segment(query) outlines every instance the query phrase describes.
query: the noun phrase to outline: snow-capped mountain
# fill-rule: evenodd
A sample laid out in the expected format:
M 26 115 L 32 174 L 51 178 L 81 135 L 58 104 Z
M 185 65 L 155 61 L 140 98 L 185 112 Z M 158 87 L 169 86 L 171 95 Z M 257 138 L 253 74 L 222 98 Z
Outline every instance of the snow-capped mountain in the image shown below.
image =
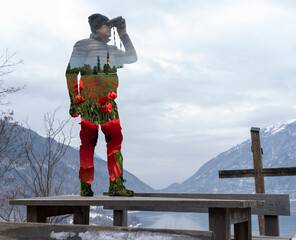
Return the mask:
M 243 178 L 219 179 L 218 174 L 218 170 L 223 170 L 246 169 L 253 168 L 253 162 L 251 150 L 251 141 L 249 139 L 221 154 L 206 163 L 192 176 L 180 184 L 178 183 L 174 183 L 168 187 L 159 191 L 164 192 L 189 192 L 201 193 L 205 192 L 220 193 L 254 193 L 255 189 L 254 178 Z M 264 153 L 263 156 L 263 168 L 290 167 L 296 167 L 296 119 L 285 122 L 272 125 L 262 128 L 260 132 L 261 144 Z M 296 198 L 296 176 L 288 176 L 284 177 L 265 177 L 265 189 L 266 193 L 289 193 L 291 198 Z

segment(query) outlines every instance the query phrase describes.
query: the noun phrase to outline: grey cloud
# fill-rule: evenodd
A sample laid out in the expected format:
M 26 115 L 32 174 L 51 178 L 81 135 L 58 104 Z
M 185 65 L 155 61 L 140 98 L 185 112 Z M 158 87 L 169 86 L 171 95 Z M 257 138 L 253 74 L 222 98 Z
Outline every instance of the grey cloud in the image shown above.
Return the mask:
M 12 100 L 17 120 L 24 120 L 28 115 L 35 130 L 42 132 L 43 113 L 61 106 L 60 115 L 61 119 L 67 119 L 69 102 L 66 86 L 65 71 L 74 43 L 78 40 L 89 36 L 87 17 L 94 12 L 101 12 L 111 17 L 121 16 L 126 17 L 128 32 L 138 53 L 139 62 L 119 70 L 118 103 L 124 135 L 123 151 L 126 157 L 125 166 L 141 179 L 155 187 L 162 187 L 176 181 L 181 181 L 193 174 L 205 161 L 249 137 L 249 126 L 262 127 L 271 123 L 295 118 L 295 30 L 295 16 L 296 2 L 260 1 L 270 12 L 254 15 L 248 19 L 240 18 L 240 13 L 235 12 L 245 3 L 248 9 L 259 1 L 250 1 L 243 3 L 235 1 L 150 1 L 133 1 L 103 2 L 75 1 L 81 9 L 76 9 L 74 5 L 65 11 L 56 1 L 48 2 L 48 12 L 44 10 L 42 20 L 37 9 L 30 11 L 30 17 L 25 13 L 19 15 L 16 24 L 11 15 L 5 16 L 5 10 L 0 18 L 4 29 L 8 29 L 6 38 L 1 38 L 0 43 L 3 48 L 8 47 L 17 52 L 17 57 L 23 59 L 25 63 L 12 75 L 22 82 L 28 82 L 28 87 L 14 96 Z M 31 8 L 42 6 L 29 1 L 27 5 Z M 167 165 L 172 171 L 172 175 L 166 174 Z M 80 127 L 77 123 L 77 136 Z M 53 14 L 57 11 L 64 14 Z M 79 145 L 77 138 L 74 144 Z M 241 13 L 243 17 L 249 14 Z M 99 147 L 105 146 L 102 142 Z

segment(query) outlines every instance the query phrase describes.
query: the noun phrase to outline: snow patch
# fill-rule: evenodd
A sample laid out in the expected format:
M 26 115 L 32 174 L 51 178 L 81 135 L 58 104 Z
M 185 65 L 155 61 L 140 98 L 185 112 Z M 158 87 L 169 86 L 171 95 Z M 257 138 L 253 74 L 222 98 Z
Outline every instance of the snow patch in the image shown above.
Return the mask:
M 88 231 L 84 233 L 79 233 L 79 237 L 83 240 L 119 240 L 123 239 L 134 240 L 180 240 L 178 239 L 187 240 L 200 240 L 199 238 L 193 237 L 187 235 L 167 234 L 163 233 L 147 232 L 125 232 L 105 231 Z
M 58 240 L 65 240 L 69 238 L 70 237 L 74 237 L 75 235 L 75 233 L 73 232 L 59 232 L 55 233 L 54 230 L 52 233 L 51 231 L 50 238 Z
M 90 212 L 90 218 L 94 218 L 99 217 L 108 219 L 113 221 L 113 218 L 104 214 Z
M 141 226 L 143 224 L 139 223 L 135 225 L 130 224 L 132 225 L 129 225 L 129 227 L 132 227 L 137 228 Z
M 296 122 L 296 119 L 294 119 L 284 122 L 282 122 L 270 125 L 264 128 L 263 127 L 263 132 L 269 134 L 273 135 L 284 130 L 286 127 L 286 126 L 295 122 Z

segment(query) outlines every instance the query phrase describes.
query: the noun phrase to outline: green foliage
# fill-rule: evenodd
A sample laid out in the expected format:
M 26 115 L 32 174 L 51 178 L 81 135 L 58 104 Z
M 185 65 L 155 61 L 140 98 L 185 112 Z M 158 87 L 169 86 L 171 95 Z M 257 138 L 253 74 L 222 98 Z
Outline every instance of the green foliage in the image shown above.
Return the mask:
M 108 71 L 111 73 L 116 73 L 117 72 L 117 68 L 114 66 Z
M 66 70 L 66 74 L 69 74 L 71 70 L 71 67 L 69 62 Z
M 98 74 L 98 70 L 97 66 L 94 66 L 93 69 L 92 73 L 96 75 Z
M 78 74 L 80 71 L 81 75 L 91 75 L 93 71 L 91 68 L 92 67 L 88 64 L 84 64 L 84 66 L 82 67 L 77 67 L 79 68 L 76 67 L 71 69 L 70 65 L 69 63 L 66 71 L 66 74 Z
M 90 65 L 88 64 L 84 64 L 83 68 L 85 71 L 85 75 L 91 75 L 92 74 L 92 70 Z
M 108 74 L 110 69 L 110 68 L 109 64 L 104 64 L 103 70 L 105 74 Z
M 111 68 L 109 64 L 104 64 L 103 69 L 98 68 L 98 67 L 100 64 L 98 62 L 98 65 L 93 67 L 93 70 L 89 64 L 84 64 L 84 66 L 83 67 L 79 67 L 71 68 L 70 64 L 68 64 L 66 72 L 66 74 L 79 74 L 79 71 L 83 77 L 84 74 L 85 75 L 96 75 L 99 73 L 106 73 L 104 74 L 113 73 L 117 73 L 117 68 L 118 67 L 114 66 Z M 98 56 L 98 60 L 99 62 L 99 58 Z

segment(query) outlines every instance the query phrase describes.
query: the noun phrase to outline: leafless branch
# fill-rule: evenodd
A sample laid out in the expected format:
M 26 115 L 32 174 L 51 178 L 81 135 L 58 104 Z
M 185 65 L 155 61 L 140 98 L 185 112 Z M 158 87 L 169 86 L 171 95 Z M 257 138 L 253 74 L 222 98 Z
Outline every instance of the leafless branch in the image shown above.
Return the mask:
M 9 49 L 4 49 L 2 55 L 0 55 L 0 105 L 6 105 L 10 103 L 8 102 L 3 102 L 3 99 L 6 95 L 15 93 L 25 88 L 26 84 L 20 86 L 14 87 L 16 86 L 4 86 L 5 82 L 2 77 L 8 75 L 14 71 L 16 70 L 17 65 L 22 64 L 24 60 L 20 60 L 14 61 L 14 60 L 16 53 L 14 53 L 10 54 L 8 50 Z
M 59 162 L 65 154 L 71 142 L 71 132 L 68 136 L 64 132 L 66 125 L 69 124 L 70 119 L 61 122 L 55 119 L 57 110 L 52 113 L 46 113 L 44 116 L 44 127 L 46 131 L 46 142 L 41 147 L 39 142 L 37 148 L 37 135 L 29 129 L 28 133 L 24 139 L 22 145 L 25 155 L 24 161 L 27 168 L 16 169 L 16 172 L 26 187 L 26 195 L 32 195 L 36 197 L 56 195 L 59 193 L 63 182 L 63 178 L 58 179 L 56 175 L 57 166 Z

